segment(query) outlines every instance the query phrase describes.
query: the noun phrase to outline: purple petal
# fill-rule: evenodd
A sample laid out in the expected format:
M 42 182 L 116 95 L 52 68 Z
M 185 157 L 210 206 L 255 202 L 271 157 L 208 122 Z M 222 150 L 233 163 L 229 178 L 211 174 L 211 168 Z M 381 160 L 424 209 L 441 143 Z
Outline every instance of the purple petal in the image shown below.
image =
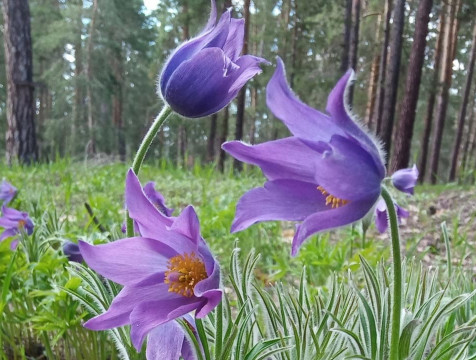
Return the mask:
M 389 224 L 387 208 L 385 201 L 381 198 L 378 202 L 375 210 L 376 216 L 375 220 L 377 229 L 381 234 L 387 231 Z M 401 207 L 396 203 L 394 203 L 397 215 L 397 219 L 399 224 L 401 223 L 401 218 L 406 218 L 409 216 L 409 212 Z
M 393 185 L 399 190 L 406 193 L 413 195 L 414 193 L 414 188 L 418 180 L 419 172 L 415 164 L 412 168 L 402 169 L 395 172 L 391 177 Z
M 161 238 L 167 230 L 167 227 L 172 225 L 173 220 L 159 212 L 150 201 L 145 194 L 137 177 L 131 168 L 128 172 L 126 179 L 126 190 L 125 194 L 126 206 L 129 212 L 130 217 L 137 222 L 141 235 L 145 237 L 154 238 Z
M 161 241 L 145 238 L 136 237 L 119 240 L 107 244 L 101 245 L 93 246 L 83 241 L 79 241 L 79 245 L 81 253 L 86 263 L 93 269 L 100 274 L 109 279 L 120 284 L 125 285 L 133 284 L 149 276 L 165 270 L 167 267 L 168 259 L 177 255 L 176 251 L 161 242 Z
M 303 182 L 294 180 L 275 180 L 266 182 L 264 187 L 252 189 L 242 196 L 237 205 L 235 216 L 231 229 L 232 232 L 240 231 L 247 228 L 253 224 L 261 221 L 278 220 L 301 221 L 313 213 L 326 209 L 325 200 L 325 196 L 317 189 L 317 185 L 314 183 Z
M 220 285 L 220 269 L 219 265 L 215 261 L 213 270 L 211 274 L 205 279 L 196 284 L 194 290 L 194 295 L 203 300 L 199 307 L 197 308 L 196 317 L 199 318 L 203 318 L 219 304 L 222 299 L 222 290 L 219 289 Z
M 18 239 L 14 239 L 10 244 L 10 248 L 12 251 L 16 250 L 17 247 L 19 243 L 19 240 Z
M 328 230 L 347 225 L 357 221 L 365 216 L 369 211 L 377 200 L 379 193 L 377 193 L 361 200 L 349 202 L 349 203 L 338 208 L 321 211 L 311 215 L 302 222 L 298 227 L 293 240 L 292 249 L 292 255 L 295 256 L 304 241 L 312 235 L 325 230 Z
M 16 227 L 15 228 L 11 228 L 4 231 L 0 234 L 0 241 L 2 241 L 10 237 L 14 236 L 18 234 L 18 231 Z
M 238 160 L 255 165 L 259 166 L 262 170 L 264 174 L 269 180 L 286 179 L 291 179 L 311 183 L 315 182 L 315 168 L 313 159 L 319 155 L 295 137 L 290 137 L 251 146 L 239 141 L 233 141 L 222 144 L 222 148 Z
M 174 321 L 170 321 L 170 322 L 160 325 L 150 331 L 148 337 L 146 354 L 147 360 L 178 360 L 182 354 L 182 349 L 185 339 L 183 330 L 179 324 Z
M 321 156 L 317 156 L 314 160 L 316 168 L 315 174 L 316 182 L 326 190 L 330 194 L 344 200 L 357 200 L 368 196 L 369 194 L 380 193 L 380 186 L 382 179 L 369 153 L 363 149 L 358 141 L 337 135 L 334 135 L 330 141 L 331 151 L 325 151 Z
M 183 235 L 191 240 L 190 249 L 196 248 L 201 237 L 200 234 L 200 225 L 198 217 L 193 207 L 189 205 L 183 210 L 170 227 L 170 231 L 172 231 Z
M 90 330 L 104 330 L 126 325 L 130 323 L 130 315 L 134 308 L 143 302 L 150 301 L 159 297 L 165 299 L 177 299 L 182 296 L 168 292 L 169 285 L 164 282 L 164 272 L 155 274 L 139 282 L 128 286 L 126 285 L 114 299 L 106 312 L 91 319 L 83 325 Z
M 224 52 L 233 62 L 237 59 L 241 52 L 243 47 L 244 35 L 244 23 L 245 25 L 244 19 L 231 19 L 228 36 L 225 43 L 223 47 Z
M 170 78 L 178 67 L 184 62 L 189 60 L 200 51 L 207 47 L 215 47 L 222 48 L 224 45 L 228 36 L 228 31 L 230 24 L 231 11 L 226 11 L 221 17 L 219 22 L 215 27 L 184 43 L 175 50 L 169 58 L 162 71 L 159 82 L 161 95 L 165 98 L 165 94 Z M 213 8 L 210 16 L 211 18 L 213 15 Z
M 79 247 L 79 245 L 70 241 L 66 241 L 63 245 L 63 252 L 68 259 L 69 261 L 81 263 L 83 260 Z
M 349 70 L 338 82 L 329 95 L 326 109 L 335 123 L 348 134 L 351 135 L 360 142 L 365 145 L 366 150 L 370 153 L 378 169 L 380 176 L 383 178 L 386 172 L 383 160 L 375 141 L 358 125 L 356 121 L 352 119 L 346 100 L 347 90 L 351 84 L 354 77 L 354 73 L 353 70 Z
M 256 65 L 264 60 L 250 56 L 239 58 L 234 65 L 221 48 L 205 48 L 189 60 L 184 62 L 176 69 L 171 77 L 163 94 L 165 101 L 178 113 L 186 117 L 196 118 L 212 114 L 220 110 L 231 102 L 246 81 L 262 70 Z
M 3 204 L 6 205 L 13 200 L 17 193 L 17 189 L 11 184 L 5 180 L 3 180 L 0 186 L 0 200 L 3 200 Z
M 329 141 L 334 134 L 344 134 L 344 132 L 326 115 L 312 108 L 300 101 L 290 88 L 286 80 L 284 65 L 281 59 L 278 56 L 276 69 L 267 86 L 267 105 L 276 117 L 283 121 L 283 122 L 295 136 L 305 139 L 316 141 Z
M 159 191 L 155 190 L 155 183 L 153 182 L 148 182 L 144 187 L 143 189 L 144 193 L 149 200 L 149 201 L 153 203 L 158 210 L 166 216 L 168 217 L 172 216 L 174 209 L 171 209 L 165 206 L 165 200 L 163 196 Z
M 189 298 L 181 296 L 180 298 L 172 300 L 162 300 L 143 302 L 137 305 L 131 313 L 130 317 L 131 323 L 131 339 L 134 346 L 139 352 L 143 342 L 147 333 L 156 327 L 167 322 L 182 316 L 196 309 L 202 301 L 195 298 Z
M 406 210 L 399 206 L 399 205 L 395 203 L 397 214 L 399 220 L 399 222 L 401 218 L 408 218 L 409 216 L 409 211 Z

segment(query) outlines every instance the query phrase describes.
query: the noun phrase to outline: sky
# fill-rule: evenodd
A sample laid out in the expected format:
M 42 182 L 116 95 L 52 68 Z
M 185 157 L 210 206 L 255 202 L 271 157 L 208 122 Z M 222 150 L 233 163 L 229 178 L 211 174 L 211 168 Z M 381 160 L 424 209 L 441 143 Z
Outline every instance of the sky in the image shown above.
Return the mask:
M 156 9 L 160 0 L 144 0 L 144 6 L 150 11 L 152 11 Z

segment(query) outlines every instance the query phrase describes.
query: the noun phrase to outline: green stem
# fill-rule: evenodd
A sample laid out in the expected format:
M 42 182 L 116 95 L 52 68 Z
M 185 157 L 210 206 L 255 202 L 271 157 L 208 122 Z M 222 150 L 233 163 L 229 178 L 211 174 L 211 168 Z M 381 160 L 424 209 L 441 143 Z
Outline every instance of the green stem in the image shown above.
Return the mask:
M 393 200 L 387 189 L 383 186 L 381 194 L 386 204 L 390 223 L 390 228 L 392 244 L 393 266 L 393 297 L 392 320 L 390 354 L 390 360 L 399 360 L 400 323 L 402 303 L 402 276 L 401 259 L 399 235 L 397 214 Z
M 172 110 L 168 105 L 164 105 L 161 111 L 155 119 L 153 123 L 149 129 L 138 149 L 133 161 L 132 168 L 135 174 L 138 175 L 145 156 L 147 153 L 153 140 L 160 129 L 170 114 L 171 114 Z M 133 220 L 129 216 L 129 214 L 126 210 L 126 219 L 127 237 L 134 237 Z

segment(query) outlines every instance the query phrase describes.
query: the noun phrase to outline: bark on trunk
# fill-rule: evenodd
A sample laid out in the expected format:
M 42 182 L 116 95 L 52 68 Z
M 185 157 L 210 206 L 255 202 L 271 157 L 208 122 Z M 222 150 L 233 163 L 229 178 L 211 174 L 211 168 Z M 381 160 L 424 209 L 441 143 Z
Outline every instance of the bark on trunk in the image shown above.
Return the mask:
M 92 81 L 92 62 L 93 40 L 95 30 L 97 13 L 98 9 L 98 0 L 93 0 L 92 16 L 89 29 L 89 33 L 87 49 L 87 88 L 88 110 L 88 128 L 89 140 L 87 148 L 87 153 L 91 155 L 96 153 L 96 140 L 94 130 L 95 132 L 95 121 L 93 111 Z
M 370 84 L 368 90 L 367 102 L 365 120 L 366 118 L 366 123 L 369 129 L 372 129 L 373 125 L 373 117 L 372 115 L 374 111 L 377 93 L 378 83 L 378 79 L 380 60 L 380 53 L 376 53 L 373 58 L 369 80 Z M 377 23 L 377 31 L 375 41 L 376 45 L 380 44 L 381 28 L 382 17 L 379 13 Z
M 345 12 L 344 29 L 343 48 L 341 62 L 341 72 L 344 73 L 348 70 L 349 66 L 349 55 L 350 43 L 352 23 L 352 6 L 353 0 L 345 0 Z
M 391 146 L 395 112 L 397 97 L 399 77 L 401 57 L 402 41 L 402 37 L 404 25 L 405 5 L 405 0 L 396 0 L 394 9 L 393 24 L 391 35 L 389 62 L 387 70 L 385 86 L 385 97 L 383 105 L 382 120 L 382 124 L 380 136 L 383 141 L 384 149 L 387 155 L 387 162 L 390 155 Z
M 218 115 L 217 114 L 213 114 L 210 118 L 210 129 L 208 138 L 207 149 L 207 160 L 212 163 L 215 159 L 215 155 L 216 135 L 216 131 Z
M 349 67 L 356 71 L 358 56 L 359 31 L 360 23 L 360 11 L 361 5 L 360 0 L 352 0 L 352 29 L 350 37 L 349 60 Z M 354 87 L 355 86 L 351 85 L 348 92 L 348 102 L 351 107 L 353 103 L 353 95 Z
M 223 114 L 223 120 L 220 138 L 220 144 L 222 144 L 227 141 L 229 122 L 229 108 L 228 106 L 224 109 Z M 226 153 L 221 147 L 220 149 L 218 165 L 218 170 L 223 173 L 225 168 L 225 165 Z
M 472 81 L 475 62 L 476 54 L 476 22 L 474 23 L 472 44 L 469 62 L 467 69 L 466 80 L 461 108 L 459 114 L 457 126 L 457 131 L 452 154 L 452 159 L 450 173 L 449 177 L 449 181 L 453 181 L 455 180 L 458 164 L 459 152 L 463 135 L 464 124 L 466 116 L 467 107 L 471 90 Z
M 452 67 L 454 50 L 456 46 L 457 32 L 454 30 L 459 27 L 455 24 L 457 11 L 457 1 L 451 1 L 448 7 L 448 15 L 447 30 L 445 33 L 445 39 L 443 49 L 441 80 L 441 87 L 438 99 L 436 122 L 430 167 L 430 180 L 432 184 L 436 184 L 438 175 L 439 158 L 445 121 L 447 110 L 449 90 L 451 83 Z
M 8 127 L 6 135 L 6 153 L 8 165 L 17 160 L 24 164 L 29 164 L 38 160 L 38 153 L 34 118 L 35 110 L 33 75 L 32 48 L 29 5 L 27 0 L 3 0 L 4 38 L 7 90 L 7 107 L 6 111 Z
M 82 11 L 83 5 L 82 0 L 75 1 L 75 9 L 76 13 L 75 20 L 75 39 L 74 43 L 75 55 L 75 68 L 74 75 L 75 88 L 73 108 L 73 117 L 71 123 L 71 138 L 70 151 L 71 155 L 74 155 L 76 147 L 77 136 L 76 138 L 77 129 L 83 122 L 83 82 L 81 78 L 83 71 L 82 46 L 82 29 L 83 25 L 82 20 Z
M 235 138 L 237 140 L 242 140 L 243 136 L 243 132 L 245 120 L 245 114 L 246 92 L 246 84 L 241 90 L 238 95 L 237 102 L 237 113 L 236 117 Z M 248 46 L 250 15 L 250 0 L 244 0 L 244 18 L 245 22 L 244 29 L 244 41 L 242 54 L 248 54 Z M 234 168 L 237 172 L 242 170 L 242 162 L 234 158 Z
M 257 91 L 256 87 L 253 86 L 251 89 L 251 104 L 252 116 L 249 134 L 249 140 L 250 144 L 254 144 L 255 142 L 256 123 L 257 103 Z
M 112 61 L 112 67 L 114 79 L 114 91 L 112 99 L 113 117 L 113 124 L 116 128 L 118 152 L 121 161 L 124 162 L 126 159 L 126 150 L 125 133 L 123 115 L 123 56 L 122 45 L 114 53 Z
M 473 132 L 475 127 L 476 117 L 476 113 L 475 109 L 476 103 L 476 94 L 474 94 L 472 104 L 470 108 L 470 113 L 469 118 L 468 129 L 466 138 L 463 150 L 463 155 L 461 168 L 465 173 L 468 160 L 470 156 L 470 151 L 472 143 L 476 141 L 476 135 L 473 136 Z
M 418 11 L 416 18 L 415 31 L 408 68 L 404 97 L 402 101 L 400 116 L 396 133 L 394 149 L 391 164 L 391 172 L 407 167 L 409 162 L 413 131 L 422 72 L 422 68 L 424 63 L 426 43 L 426 38 L 428 34 L 428 26 L 432 4 L 432 0 L 420 0 Z
M 388 0 L 385 2 L 384 19 L 385 19 L 384 36 L 382 44 L 381 54 L 380 59 L 379 72 L 378 89 L 376 102 L 373 115 L 373 119 L 372 123 L 376 124 L 376 133 L 380 135 L 382 120 L 382 116 L 383 106 L 385 95 L 385 80 L 387 63 L 389 39 L 390 39 L 390 24 L 391 16 L 392 0 Z

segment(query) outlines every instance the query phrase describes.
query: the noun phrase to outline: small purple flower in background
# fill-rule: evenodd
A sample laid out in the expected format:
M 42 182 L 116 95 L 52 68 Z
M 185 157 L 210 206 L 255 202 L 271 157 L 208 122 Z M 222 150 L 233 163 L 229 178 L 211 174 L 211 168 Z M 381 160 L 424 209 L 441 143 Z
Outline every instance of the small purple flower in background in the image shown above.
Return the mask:
M 79 247 L 79 245 L 70 241 L 66 241 L 63 245 L 63 252 L 68 259 L 69 261 L 74 262 L 81 263 L 83 260 Z
M 394 173 L 391 178 L 394 186 L 399 190 L 408 194 L 413 195 L 414 193 L 414 188 L 418 180 L 419 172 L 415 164 L 413 167 L 399 170 Z
M 200 234 L 200 225 L 193 207 L 187 206 L 177 218 L 168 217 L 161 213 L 146 196 L 136 175 L 130 169 L 126 181 L 126 203 L 130 216 L 137 224 L 141 237 L 128 238 L 102 245 L 94 246 L 82 241 L 79 242 L 81 253 L 86 263 L 93 269 L 105 277 L 124 286 L 107 311 L 85 323 L 85 327 L 94 330 L 104 330 L 131 324 L 131 337 L 133 345 L 139 351 L 146 335 L 158 326 L 183 316 L 188 313 L 194 311 L 197 318 L 202 318 L 215 308 L 221 300 L 222 294 L 220 287 L 220 271 L 219 266 Z
M 158 90 L 166 103 L 177 113 L 186 117 L 194 118 L 207 116 L 217 112 L 229 104 L 246 82 L 262 71 L 258 65 L 268 62 L 264 59 L 250 55 L 239 56 L 242 50 L 244 37 L 244 19 L 231 19 L 230 10 L 226 11 L 216 25 L 217 11 L 215 1 L 211 0 L 212 8 L 208 22 L 204 30 L 196 37 L 180 45 L 170 57 L 164 67 L 160 77 Z
M 19 211 L 15 209 L 2 206 L 2 215 L 0 218 L 0 227 L 4 228 L 4 231 L 0 235 L 0 242 L 10 237 L 14 236 L 18 234 L 22 231 L 24 231 L 29 235 L 33 234 L 34 225 L 32 221 L 29 217 L 28 213 Z M 14 241 L 11 245 L 12 249 L 16 248 L 18 241 Z
M 352 80 L 353 72 L 349 71 L 340 79 L 329 96 L 326 109 L 329 115 L 320 112 L 301 102 L 293 93 L 286 81 L 283 62 L 278 58 L 277 68 L 267 87 L 267 104 L 270 109 L 289 129 L 293 136 L 252 146 L 236 141 L 225 143 L 222 148 L 239 160 L 259 166 L 268 180 L 263 187 L 253 189 L 245 194 L 238 202 L 232 232 L 240 231 L 259 221 L 279 220 L 302 221 L 295 233 L 292 246 L 292 254 L 296 255 L 303 242 L 311 235 L 326 230 L 350 224 L 364 217 L 373 207 L 381 193 L 381 184 L 386 172 L 379 144 L 354 121 L 346 103 L 345 93 Z
M 175 360 L 180 358 L 181 355 L 184 360 L 194 360 L 197 358 L 192 350 L 192 346 L 189 341 L 185 336 L 183 328 L 175 321 L 171 321 L 157 327 L 150 332 L 148 336 L 146 355 L 148 360 Z M 194 319 L 190 315 L 186 314 L 183 318 L 187 323 L 198 338 L 196 331 Z
M 5 180 L 4 179 L 0 185 L 0 200 L 3 200 L 3 205 L 6 205 L 13 200 L 17 193 L 17 189 L 11 184 Z
M 389 225 L 387 207 L 385 202 L 382 198 L 378 200 L 375 210 L 375 221 L 377 230 L 381 233 L 383 233 L 387 231 Z M 401 207 L 395 203 L 395 207 L 399 224 L 401 223 L 401 219 L 409 217 L 409 212 Z

